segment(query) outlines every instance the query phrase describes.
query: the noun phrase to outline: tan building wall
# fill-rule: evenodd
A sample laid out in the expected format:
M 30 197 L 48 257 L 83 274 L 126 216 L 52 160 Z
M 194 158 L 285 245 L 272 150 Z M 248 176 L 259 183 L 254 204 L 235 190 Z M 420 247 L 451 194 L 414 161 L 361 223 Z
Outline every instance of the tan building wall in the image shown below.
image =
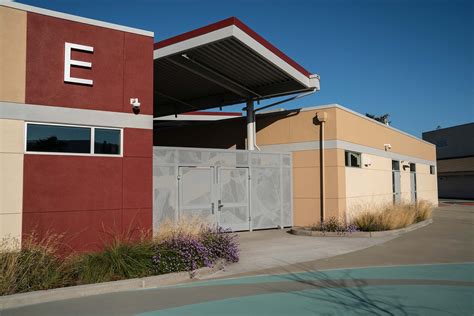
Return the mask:
M 293 191 L 294 211 L 294 222 L 294 226 L 301 226 L 314 224 L 320 221 L 321 202 L 320 177 L 320 150 L 293 151 Z M 336 149 L 329 149 L 325 151 L 325 187 L 326 217 L 340 217 L 341 210 L 345 210 L 345 200 L 342 198 L 345 196 L 344 169 L 344 151 Z
M 437 174 L 430 174 L 430 165 L 420 164 L 416 164 L 417 176 L 417 194 L 418 200 L 426 200 L 436 205 L 438 204 L 438 197 L 437 178 Z
M 392 128 L 368 118 L 357 115 L 347 110 L 338 108 L 336 112 L 337 135 L 337 139 L 385 151 L 384 144 L 390 143 L 391 147 L 390 152 L 410 156 L 421 159 L 431 160 L 436 161 L 436 153 L 435 146 L 426 142 L 398 131 Z
M 21 239 L 23 187 L 23 179 L 24 121 L 0 119 L 0 239 L 8 237 Z
M 0 101 L 25 103 L 25 87 L 26 65 L 26 12 L 1 6 L 0 7 Z

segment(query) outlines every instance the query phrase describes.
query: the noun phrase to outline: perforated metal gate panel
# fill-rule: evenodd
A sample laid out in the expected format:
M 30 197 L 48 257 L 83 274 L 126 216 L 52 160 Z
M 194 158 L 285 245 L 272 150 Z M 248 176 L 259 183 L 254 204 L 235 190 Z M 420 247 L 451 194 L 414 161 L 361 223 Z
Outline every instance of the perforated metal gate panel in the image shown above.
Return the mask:
M 179 197 L 179 216 L 199 217 L 210 224 L 215 224 L 215 219 L 214 210 L 212 209 L 213 195 L 213 169 L 209 167 L 202 167 L 198 168 L 192 167 L 179 167 L 178 189 Z
M 153 204 L 153 226 L 155 231 L 159 229 L 159 224 L 168 219 L 175 220 L 186 214 L 201 216 L 209 221 L 234 230 L 243 230 L 292 226 L 293 219 L 292 212 L 292 186 L 291 153 L 261 152 L 257 151 L 164 147 L 154 147 L 153 166 L 154 199 Z
M 235 231 L 240 230 L 249 230 L 249 218 L 250 214 L 249 209 L 249 181 L 248 168 L 234 168 L 220 167 L 218 170 L 218 185 L 219 189 L 218 196 L 218 224 L 225 229 L 230 229 Z

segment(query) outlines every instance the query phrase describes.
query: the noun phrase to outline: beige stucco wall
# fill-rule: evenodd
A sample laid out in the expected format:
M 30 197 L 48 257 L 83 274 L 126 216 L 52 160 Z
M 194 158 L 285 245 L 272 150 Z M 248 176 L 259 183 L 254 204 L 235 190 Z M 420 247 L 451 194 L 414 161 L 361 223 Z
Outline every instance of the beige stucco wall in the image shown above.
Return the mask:
M 26 12 L 1 6 L 0 7 L 0 101 L 25 103 L 25 87 L 26 65 L 26 21 L 27 17 Z
M 372 155 L 362 153 L 362 161 L 371 163 L 367 166 L 363 164 L 361 168 L 351 167 L 345 167 L 345 179 L 346 193 L 345 197 L 347 202 L 346 220 L 349 221 L 355 216 L 360 213 L 373 208 L 393 201 L 392 184 L 392 170 L 391 159 L 383 157 Z
M 418 200 L 427 200 L 435 205 L 439 204 L 438 203 L 437 175 L 436 170 L 434 175 L 430 175 L 430 165 L 420 164 L 416 164 L 417 176 L 417 196 Z
M 391 147 L 390 152 L 414 157 L 422 159 L 436 161 L 436 149 L 434 145 L 427 143 L 423 141 L 399 132 L 391 128 L 370 119 L 356 115 L 343 109 L 338 108 L 336 112 L 337 120 L 336 119 L 337 129 L 337 139 L 382 150 L 384 150 L 384 144 L 390 143 Z
M 318 111 L 314 110 L 315 111 L 304 111 L 294 114 L 290 114 L 284 118 L 275 119 L 275 116 L 265 117 L 259 117 L 257 120 L 257 143 L 264 146 L 267 145 L 296 143 L 315 141 L 320 139 L 320 129 L 319 124 L 315 124 L 314 120 L 315 116 Z M 325 127 L 325 140 L 336 139 L 336 108 L 328 108 L 323 111 L 329 113 Z
M 0 119 L 0 239 L 8 237 L 21 239 L 22 215 L 23 174 L 24 121 Z

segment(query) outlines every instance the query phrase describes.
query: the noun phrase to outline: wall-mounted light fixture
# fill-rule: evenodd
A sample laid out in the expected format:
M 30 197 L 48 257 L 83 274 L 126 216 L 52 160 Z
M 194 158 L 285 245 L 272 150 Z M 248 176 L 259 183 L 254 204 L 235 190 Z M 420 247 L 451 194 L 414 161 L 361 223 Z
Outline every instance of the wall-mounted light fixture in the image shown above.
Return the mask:
M 130 103 L 132 107 L 133 112 L 136 114 L 137 114 L 141 111 L 140 110 L 141 103 L 140 103 L 138 98 L 130 98 Z
M 386 152 L 387 151 L 391 149 L 392 148 L 391 144 L 384 144 L 384 148 Z

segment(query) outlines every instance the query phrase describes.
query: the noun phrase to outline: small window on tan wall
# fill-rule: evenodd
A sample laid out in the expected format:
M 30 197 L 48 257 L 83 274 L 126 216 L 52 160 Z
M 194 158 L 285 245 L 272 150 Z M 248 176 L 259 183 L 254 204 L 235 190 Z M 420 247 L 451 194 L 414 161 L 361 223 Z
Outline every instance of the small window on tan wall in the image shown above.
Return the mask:
M 360 168 L 361 166 L 361 153 L 354 152 L 350 151 L 345 151 L 345 166 L 350 167 L 356 167 Z
M 430 165 L 430 174 L 433 175 L 435 174 L 435 166 L 434 165 Z

